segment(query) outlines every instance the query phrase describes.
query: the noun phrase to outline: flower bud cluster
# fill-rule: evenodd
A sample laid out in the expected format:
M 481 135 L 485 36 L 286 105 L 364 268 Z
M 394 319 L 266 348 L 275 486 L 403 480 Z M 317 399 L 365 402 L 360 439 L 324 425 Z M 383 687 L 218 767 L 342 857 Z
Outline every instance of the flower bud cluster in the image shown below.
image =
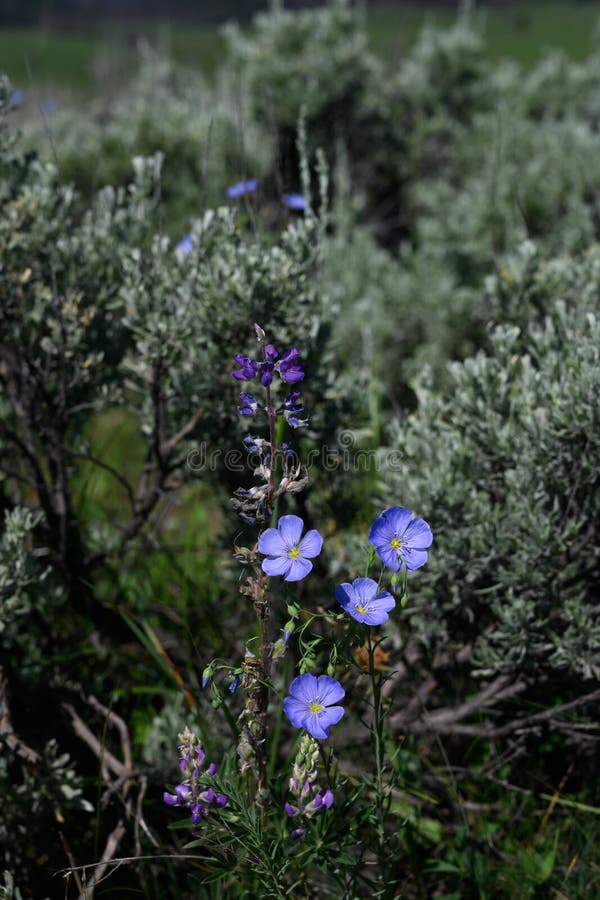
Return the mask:
M 217 768 L 214 763 L 210 763 L 206 769 L 203 768 L 206 755 L 199 739 L 193 732 L 187 728 L 178 736 L 181 743 L 179 748 L 180 760 L 179 766 L 183 776 L 182 781 L 175 786 L 174 793 L 163 792 L 163 801 L 168 805 L 188 808 L 191 814 L 191 821 L 193 825 L 199 825 L 207 816 L 210 809 L 220 809 L 227 805 L 228 800 L 227 796 L 216 792 L 210 781 L 216 774 Z
M 301 739 L 300 746 L 293 767 L 293 771 L 289 783 L 289 789 L 294 798 L 294 803 L 286 802 L 284 807 L 287 815 L 291 817 L 298 817 L 305 822 L 320 810 L 330 808 L 334 801 L 334 793 L 329 789 L 322 790 L 317 784 L 318 772 L 319 746 L 316 740 L 306 733 Z M 290 839 L 294 841 L 302 839 L 306 833 L 306 826 L 302 822 L 290 833 Z

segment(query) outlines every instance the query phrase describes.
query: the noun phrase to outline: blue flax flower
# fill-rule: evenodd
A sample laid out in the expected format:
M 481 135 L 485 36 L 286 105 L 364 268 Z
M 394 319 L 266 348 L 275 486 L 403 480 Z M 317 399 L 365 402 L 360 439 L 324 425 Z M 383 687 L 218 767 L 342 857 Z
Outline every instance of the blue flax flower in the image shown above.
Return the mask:
M 378 585 L 372 578 L 359 578 L 354 580 L 352 584 L 344 583 L 338 586 L 335 591 L 336 598 L 347 613 L 357 621 L 369 625 L 379 625 L 387 621 L 389 611 L 395 607 L 395 600 L 389 592 L 385 591 L 378 593 Z
M 297 581 L 309 574 L 313 566 L 309 560 L 319 555 L 322 549 L 323 539 L 316 529 L 309 530 L 303 538 L 301 537 L 305 522 L 299 517 L 292 514 L 280 517 L 277 528 L 268 528 L 259 538 L 258 551 L 266 556 L 262 563 L 262 568 L 265 573 L 272 576 L 283 575 L 286 581 Z
M 428 556 L 427 549 L 431 545 L 433 538 L 430 526 L 421 518 L 415 518 L 410 510 L 400 507 L 392 507 L 385 510 L 374 522 L 369 533 L 369 540 L 386 566 L 395 571 L 399 571 L 404 565 L 408 571 L 419 568 L 426 563 Z
M 283 195 L 283 201 L 287 208 L 291 210 L 302 211 L 306 210 L 306 201 L 303 195 L 294 192 Z
M 257 189 L 258 183 L 256 179 L 251 179 L 249 180 L 237 183 L 227 188 L 226 194 L 231 199 L 237 199 L 249 193 L 253 192 Z
M 191 234 L 188 233 L 180 240 L 176 246 L 176 250 L 178 250 L 185 254 L 189 254 L 193 249 L 193 242 Z
M 289 691 L 290 695 L 284 699 L 284 711 L 293 726 L 297 728 L 303 728 L 315 738 L 322 739 L 328 738 L 330 726 L 338 723 L 344 714 L 343 707 L 335 705 L 344 697 L 345 692 L 340 683 L 336 680 L 326 675 L 317 676 L 307 673 L 297 677 L 292 681 Z

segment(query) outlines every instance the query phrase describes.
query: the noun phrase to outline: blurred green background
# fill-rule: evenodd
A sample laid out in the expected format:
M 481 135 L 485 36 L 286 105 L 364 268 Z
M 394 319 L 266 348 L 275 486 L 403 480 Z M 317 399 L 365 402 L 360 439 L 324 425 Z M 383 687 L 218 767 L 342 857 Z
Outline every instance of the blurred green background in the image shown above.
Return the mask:
M 14 24 L 20 17 L 8 5 L 0 15 L 0 67 L 9 74 L 13 83 L 24 90 L 28 84 L 55 89 L 89 93 L 106 82 L 126 78 L 136 66 L 134 48 L 144 41 L 177 61 L 197 66 L 208 74 L 213 72 L 223 55 L 224 47 L 219 24 L 231 16 L 246 21 L 250 3 L 237 2 L 228 4 L 208 4 L 208 8 L 198 8 L 190 21 L 165 15 L 159 4 L 149 4 L 146 8 L 152 13 L 145 19 L 102 16 L 103 7 L 110 15 L 111 3 L 97 3 L 96 16 L 65 12 L 52 14 L 52 7 L 46 8 L 26 26 Z M 592 48 L 600 15 L 600 3 L 561 3 L 525 2 L 510 4 L 472 4 L 485 32 L 488 51 L 492 59 L 511 57 L 526 65 L 534 64 L 548 47 L 559 47 L 576 60 L 584 59 Z M 413 44 L 423 24 L 430 22 L 443 27 L 450 24 L 463 4 L 426 3 L 371 5 L 364 9 L 372 48 L 393 65 Z M 23 7 L 20 3 L 18 11 L 23 16 Z

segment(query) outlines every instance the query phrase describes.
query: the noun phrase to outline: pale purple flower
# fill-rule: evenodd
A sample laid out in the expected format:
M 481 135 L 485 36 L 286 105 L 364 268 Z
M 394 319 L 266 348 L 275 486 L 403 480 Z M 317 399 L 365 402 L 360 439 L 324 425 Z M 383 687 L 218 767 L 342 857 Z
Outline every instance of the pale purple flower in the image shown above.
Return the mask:
M 298 211 L 304 211 L 307 205 L 305 197 L 298 193 L 291 192 L 283 196 L 283 201 L 288 209 Z
M 267 557 L 262 561 L 262 568 L 265 573 L 272 576 L 283 575 L 286 581 L 297 581 L 309 574 L 313 567 L 309 560 L 319 555 L 322 549 L 323 539 L 316 529 L 309 530 L 302 539 L 302 532 L 305 524 L 300 517 L 293 515 L 287 515 L 281 517 L 276 528 L 269 528 L 259 537 L 258 548 L 259 552 Z
M 379 625 L 387 621 L 389 611 L 395 607 L 395 600 L 388 591 L 378 592 L 378 584 L 372 578 L 359 578 L 354 580 L 352 584 L 348 583 L 340 584 L 335 591 L 336 598 L 347 613 L 357 621 L 369 625 Z
M 418 568 L 426 563 L 428 556 L 427 549 L 431 545 L 433 538 L 430 526 L 421 518 L 415 518 L 410 510 L 400 507 L 392 507 L 385 510 L 374 522 L 369 533 L 369 540 L 386 566 L 397 572 L 404 566 L 410 571 Z
M 190 232 L 181 239 L 176 246 L 176 249 L 186 255 L 193 251 L 193 241 Z
M 290 696 L 286 697 L 284 701 L 284 712 L 294 727 L 304 729 L 315 738 L 320 739 L 328 738 L 330 726 L 338 723 L 344 714 L 343 707 L 335 705 L 344 697 L 345 691 L 338 681 L 326 675 L 317 676 L 307 673 L 294 678 L 289 689 Z
M 237 183 L 227 188 L 226 194 L 231 199 L 237 199 L 249 193 L 256 191 L 258 184 L 257 179 L 252 179 Z

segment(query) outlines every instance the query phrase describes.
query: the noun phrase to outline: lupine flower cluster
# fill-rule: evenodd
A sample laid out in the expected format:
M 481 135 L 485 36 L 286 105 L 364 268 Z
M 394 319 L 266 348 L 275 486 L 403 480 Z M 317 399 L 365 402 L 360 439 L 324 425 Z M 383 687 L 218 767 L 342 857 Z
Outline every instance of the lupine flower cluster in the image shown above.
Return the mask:
M 295 455 L 286 442 L 277 447 L 275 440 L 275 421 L 277 416 L 282 416 L 292 429 L 308 426 L 308 420 L 302 417 L 304 409 L 299 390 L 292 390 L 276 408 L 272 400 L 273 379 L 276 373 L 284 384 L 295 385 L 305 378 L 304 368 L 298 349 L 293 347 L 281 354 L 273 344 L 267 343 L 265 331 L 256 323 L 254 327 L 261 355 L 258 359 L 241 354 L 234 355 L 236 366 L 231 375 L 236 381 L 252 381 L 257 378 L 264 391 L 264 403 L 260 402 L 254 394 L 244 391 L 239 394 L 238 413 L 245 418 L 254 417 L 258 411 L 266 413 L 269 426 L 269 440 L 253 435 L 247 435 L 243 442 L 248 453 L 252 454 L 256 463 L 252 473 L 264 483 L 248 488 L 238 488 L 234 493 L 233 505 L 243 519 L 250 524 L 266 521 L 270 515 L 275 498 L 286 492 L 297 492 L 307 484 L 307 478 Z M 275 483 L 276 469 L 279 469 L 280 479 Z
M 297 754 L 294 762 L 292 775 L 289 782 L 289 789 L 294 799 L 294 803 L 286 802 L 284 807 L 287 815 L 291 817 L 297 817 L 304 820 L 309 819 L 320 810 L 329 809 L 334 803 L 334 793 L 329 789 L 321 789 L 316 783 L 318 776 L 319 747 L 315 740 L 308 735 L 304 735 L 301 740 Z M 305 824 L 301 824 L 291 832 L 290 837 L 292 841 L 298 840 L 305 836 L 306 830 Z
M 217 768 L 214 763 L 210 763 L 207 768 L 203 770 L 206 754 L 198 738 L 193 732 L 186 728 L 179 736 L 180 744 L 180 769 L 184 776 L 182 782 L 175 786 L 174 793 L 164 792 L 163 797 L 164 802 L 171 806 L 186 807 L 190 811 L 192 824 L 197 826 L 207 817 L 209 810 L 220 809 L 227 805 L 228 799 L 226 795 L 217 793 L 209 781 L 217 774 Z

